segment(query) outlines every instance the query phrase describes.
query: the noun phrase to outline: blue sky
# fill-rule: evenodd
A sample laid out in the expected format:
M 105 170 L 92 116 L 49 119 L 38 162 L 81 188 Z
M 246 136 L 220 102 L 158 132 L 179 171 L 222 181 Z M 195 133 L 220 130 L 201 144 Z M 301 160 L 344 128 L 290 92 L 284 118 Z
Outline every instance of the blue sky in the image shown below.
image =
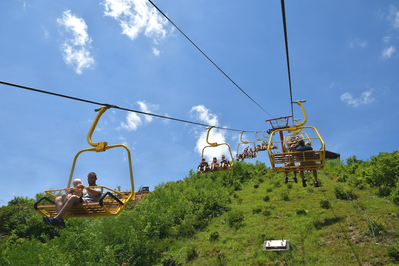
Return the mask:
M 248 131 L 262 131 L 271 128 L 264 120 L 273 118 L 256 105 L 219 71 L 178 31 L 146 1 L 136 0 L 70 1 L 25 1 L 12 0 L 3 2 L 0 12 L 0 80 L 66 95 L 195 122 Z M 398 147 L 393 141 L 397 130 L 398 104 L 399 1 L 301 1 L 285 0 L 293 96 L 294 100 L 306 99 L 307 124 L 317 128 L 325 141 L 327 149 L 341 154 L 343 160 L 353 155 L 365 160 L 384 151 L 391 152 Z M 289 116 L 291 111 L 280 1 L 165 1 L 153 1 L 170 19 L 240 87 L 274 117 Z M 37 192 L 66 187 L 75 153 L 88 147 L 86 137 L 98 106 L 7 86 L 0 84 L 0 181 L 0 205 L 5 204 L 15 196 L 34 197 Z M 205 131 L 204 127 L 135 114 L 111 108 L 103 115 L 93 136 L 93 141 L 106 141 L 110 144 L 124 143 L 131 149 L 135 186 L 148 185 L 152 189 L 161 182 L 180 180 L 199 164 Z M 113 188 L 129 189 L 126 153 L 122 150 L 110 150 L 105 153 L 82 155 L 78 161 L 74 177 L 86 181 L 87 172 L 94 171 L 99 175 L 98 184 Z M 239 140 L 239 132 L 214 129 L 213 141 L 229 143 L 236 154 Z M 259 153 L 257 159 L 269 165 L 267 153 Z M 254 139 L 254 133 L 244 133 L 244 140 Z M 295 118 L 302 117 L 300 109 L 294 107 Z M 207 155 L 219 155 L 226 150 Z

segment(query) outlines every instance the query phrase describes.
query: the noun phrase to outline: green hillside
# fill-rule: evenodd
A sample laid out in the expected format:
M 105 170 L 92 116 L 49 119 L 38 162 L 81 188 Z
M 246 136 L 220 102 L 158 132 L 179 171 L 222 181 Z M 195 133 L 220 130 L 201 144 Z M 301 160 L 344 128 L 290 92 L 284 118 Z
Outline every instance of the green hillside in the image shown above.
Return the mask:
M 161 184 L 142 201 L 132 203 L 129 209 L 116 217 L 92 218 L 72 218 L 66 220 L 67 227 L 62 230 L 45 225 L 40 215 L 33 210 L 34 199 L 16 197 L 5 206 L 0 208 L 0 265 L 378 265 L 399 264 L 398 241 L 399 205 L 399 154 L 395 151 L 372 156 L 368 161 L 357 160 L 355 156 L 343 161 L 328 161 L 324 171 L 319 173 L 320 187 L 313 187 L 312 175 L 306 175 L 308 187 L 303 188 L 301 182 L 284 184 L 284 174 L 276 174 L 263 163 L 236 163 L 232 171 L 199 175 L 191 171 L 183 180 Z M 262 246 L 265 240 L 274 240 L 289 239 L 291 250 L 282 252 L 263 251 Z

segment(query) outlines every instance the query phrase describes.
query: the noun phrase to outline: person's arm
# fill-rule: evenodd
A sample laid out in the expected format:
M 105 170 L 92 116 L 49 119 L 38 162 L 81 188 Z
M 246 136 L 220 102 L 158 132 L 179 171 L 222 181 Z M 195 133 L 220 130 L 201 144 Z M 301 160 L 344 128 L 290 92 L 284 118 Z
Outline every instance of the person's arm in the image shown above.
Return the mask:
M 83 188 L 87 190 L 88 192 L 89 193 L 95 196 L 97 196 L 101 195 L 101 191 L 100 190 L 95 188 L 91 188 L 87 187 L 82 184 L 80 184 L 79 183 L 78 188 Z

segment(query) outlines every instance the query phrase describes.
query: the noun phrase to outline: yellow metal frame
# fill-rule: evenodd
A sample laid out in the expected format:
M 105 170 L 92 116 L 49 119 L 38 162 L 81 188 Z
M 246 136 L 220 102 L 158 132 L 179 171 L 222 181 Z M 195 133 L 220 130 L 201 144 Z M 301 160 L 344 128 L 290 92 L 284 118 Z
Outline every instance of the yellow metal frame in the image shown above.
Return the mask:
M 225 145 L 228 147 L 231 159 L 230 162 L 230 166 L 227 166 L 226 169 L 220 168 L 220 167 L 216 170 L 213 171 L 215 172 L 231 170 L 234 164 L 234 160 L 230 147 L 228 143 L 220 143 L 212 142 L 214 143 L 209 142 L 209 134 L 212 128 L 214 128 L 214 126 L 207 128 L 207 131 L 206 142 L 209 144 L 203 148 L 202 151 L 202 157 L 200 158 L 204 158 L 204 152 L 206 148 L 215 147 L 223 145 Z M 212 161 L 207 161 L 208 163 L 208 165 L 210 165 L 209 163 L 212 163 Z M 200 173 L 203 173 L 201 170 Z
M 257 151 L 255 141 L 253 142 L 248 141 L 244 141 L 242 140 L 242 136 L 244 132 L 245 131 L 241 131 L 240 140 L 240 142 L 237 147 L 237 157 L 240 151 L 239 149 L 240 145 L 245 144 L 243 145 L 247 145 L 251 143 L 252 143 L 254 148 L 253 150 L 253 154 L 252 158 L 244 158 L 244 160 L 247 159 L 252 159 L 257 157 Z M 256 139 L 256 134 L 255 137 Z
M 300 124 L 297 119 L 297 124 L 293 124 L 288 128 L 276 129 L 271 133 L 267 150 L 273 170 L 276 172 L 283 172 L 324 169 L 325 163 L 325 144 L 318 131 L 315 127 L 309 126 L 304 126 L 307 120 L 307 115 L 301 101 L 294 102 L 300 106 L 304 115 L 304 121 Z M 287 143 L 292 141 L 287 137 L 299 135 L 304 139 L 311 141 L 312 140 L 320 140 L 321 146 L 319 150 L 301 151 L 290 152 L 286 147 L 288 147 Z M 272 141 L 275 134 L 280 134 L 286 132 L 288 133 L 283 140 Z M 317 135 L 317 137 L 310 138 L 307 133 L 302 131 L 304 129 L 312 129 Z M 279 144 L 283 145 L 281 150 L 274 151 L 270 148 L 275 144 Z
M 136 196 L 134 189 L 134 183 L 132 166 L 131 159 L 131 154 L 129 149 L 126 145 L 120 144 L 108 145 L 108 143 L 104 141 L 95 143 L 91 141 L 92 135 L 101 117 L 109 107 L 104 106 L 95 111 L 99 111 L 94 120 L 87 136 L 87 141 L 93 148 L 84 149 L 78 152 L 74 158 L 67 187 L 69 188 L 72 182 L 72 178 L 74 173 L 76 162 L 80 154 L 84 152 L 103 152 L 110 149 L 117 148 L 124 148 L 128 155 L 129 168 L 131 187 L 131 191 L 116 191 L 107 187 L 101 186 L 90 186 L 87 188 L 102 188 L 108 190 L 111 195 L 115 198 L 119 200 L 122 204 L 118 204 L 118 206 L 111 211 L 107 208 L 107 204 L 104 204 L 100 207 L 105 211 L 98 213 L 90 213 L 89 206 L 92 206 L 94 204 L 88 204 L 82 203 L 77 206 L 72 208 L 71 211 L 64 215 L 65 218 L 72 217 L 90 217 L 105 216 L 118 215 L 122 211 L 129 201 L 135 200 Z M 47 195 L 54 199 L 59 196 L 61 196 L 61 194 L 65 189 L 46 190 L 45 192 Z M 82 214 L 74 215 L 73 212 L 76 207 L 83 208 L 87 208 L 87 214 Z M 49 212 L 44 209 L 38 208 L 37 211 L 45 216 L 49 216 Z M 110 198 L 105 198 L 103 202 L 107 203 L 113 197 L 108 197 Z

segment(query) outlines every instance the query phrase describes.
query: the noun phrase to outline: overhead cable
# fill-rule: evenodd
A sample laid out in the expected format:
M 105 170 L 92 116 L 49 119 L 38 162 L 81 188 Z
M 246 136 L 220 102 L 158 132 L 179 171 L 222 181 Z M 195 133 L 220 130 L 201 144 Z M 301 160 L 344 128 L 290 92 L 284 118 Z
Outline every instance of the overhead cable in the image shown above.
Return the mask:
M 172 20 L 163 12 L 150 0 L 148 0 L 154 7 L 155 8 L 180 32 L 189 42 L 197 48 L 197 50 L 201 52 L 217 69 L 227 78 L 239 89 L 253 102 L 265 112 L 270 116 L 274 118 L 270 113 L 269 113 L 262 107 L 253 99 L 237 84 L 214 62 L 191 40 Z
M 290 70 L 289 58 L 288 45 L 287 28 L 286 24 L 285 7 L 284 0 L 281 0 L 282 17 L 283 21 L 284 33 L 285 41 L 286 55 L 288 74 L 289 85 L 290 95 L 290 102 L 291 106 L 292 118 L 293 124 L 294 122 L 293 102 L 292 93 L 291 81 Z
M 209 127 L 213 127 L 217 129 L 227 130 L 241 132 L 243 132 L 241 131 L 253 133 L 257 131 L 249 131 L 233 129 L 222 127 L 213 126 L 201 123 L 194 122 L 186 120 L 165 116 L 155 114 L 126 108 L 116 106 L 116 105 L 101 103 L 89 100 L 79 98 L 65 95 L 57 93 L 46 91 L 34 88 L 16 84 L 2 81 L 0 81 L 0 84 L 16 87 L 37 92 L 65 98 L 69 99 L 83 102 L 102 106 L 106 106 L 110 108 L 113 108 L 122 110 L 130 112 L 134 112 L 140 114 L 147 115 L 160 118 L 186 123 L 202 126 Z

